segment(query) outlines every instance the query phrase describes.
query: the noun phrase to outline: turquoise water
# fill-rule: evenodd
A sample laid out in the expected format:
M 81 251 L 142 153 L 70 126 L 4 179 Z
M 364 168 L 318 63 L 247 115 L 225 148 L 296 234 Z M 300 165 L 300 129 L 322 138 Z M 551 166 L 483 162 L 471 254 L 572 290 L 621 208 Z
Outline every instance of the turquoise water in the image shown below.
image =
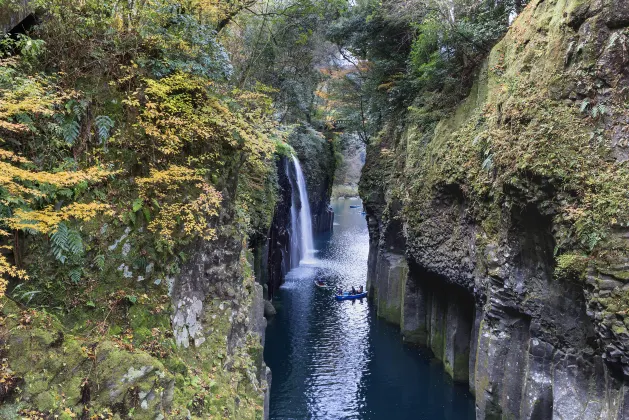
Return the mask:
M 367 300 L 336 302 L 333 297 L 338 286 L 348 289 L 352 286 L 366 285 L 368 234 L 365 220 L 360 209 L 351 209 L 350 205 L 360 204 L 359 199 L 333 201 L 335 216 L 334 232 L 315 237 L 315 259 L 309 264 L 303 264 L 289 273 L 274 302 L 278 309 L 277 315 L 268 323 L 265 353 L 265 359 L 272 371 L 270 419 L 312 419 L 461 420 L 474 419 L 474 403 L 466 385 L 453 384 L 429 350 L 405 345 L 402 341 L 398 328 L 377 318 Z M 320 289 L 314 285 L 314 278 L 325 278 L 332 288 Z

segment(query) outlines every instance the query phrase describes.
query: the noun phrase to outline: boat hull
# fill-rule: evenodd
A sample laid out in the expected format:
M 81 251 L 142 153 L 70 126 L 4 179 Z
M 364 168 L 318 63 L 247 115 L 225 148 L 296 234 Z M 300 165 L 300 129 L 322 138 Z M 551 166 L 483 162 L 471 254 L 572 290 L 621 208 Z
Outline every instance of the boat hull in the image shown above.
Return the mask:
M 352 295 L 347 294 L 339 295 L 335 295 L 335 299 L 338 301 L 349 300 L 353 300 L 365 298 L 367 296 L 367 292 L 363 292 L 363 293 Z

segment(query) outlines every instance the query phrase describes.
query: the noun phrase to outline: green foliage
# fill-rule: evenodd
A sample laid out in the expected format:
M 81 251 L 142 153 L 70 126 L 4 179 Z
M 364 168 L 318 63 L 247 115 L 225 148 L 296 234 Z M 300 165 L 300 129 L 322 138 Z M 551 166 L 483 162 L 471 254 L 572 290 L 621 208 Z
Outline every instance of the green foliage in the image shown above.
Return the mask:
M 106 260 L 104 255 L 102 254 L 97 254 L 94 258 L 94 263 L 99 270 L 102 271 L 105 267 L 105 262 Z
M 351 84 L 347 77 L 339 92 L 354 91 L 353 95 L 345 95 L 338 99 L 349 108 L 342 113 L 352 124 L 352 129 L 367 140 L 380 131 L 384 123 L 392 119 L 402 120 L 410 107 L 430 125 L 448 112 L 469 92 L 475 69 L 508 28 L 510 15 L 518 13 L 526 3 L 525 1 L 507 1 L 472 3 L 465 0 L 456 0 L 452 2 L 436 2 L 428 0 L 413 0 L 405 2 L 382 2 L 368 0 L 357 3 L 331 25 L 327 36 L 340 47 L 345 59 L 355 67 L 355 79 Z M 354 89 L 348 89 L 353 83 Z
M 362 114 L 359 121 L 369 124 L 364 140 L 380 130 L 382 124 L 388 117 L 409 106 L 410 100 L 416 92 L 416 88 L 409 77 L 406 77 L 408 59 L 413 39 L 413 26 L 408 22 L 391 18 L 383 4 L 376 1 L 364 1 L 350 8 L 328 28 L 327 36 L 333 42 L 337 44 L 347 59 L 352 60 L 358 78 L 354 82 L 358 90 L 357 100 L 352 100 L 355 109 Z
M 217 34 L 214 26 L 211 22 L 199 20 L 198 16 L 178 12 L 179 4 L 164 1 L 160 6 L 153 9 L 144 10 L 144 17 L 139 26 L 139 33 L 142 39 L 150 41 L 153 45 L 153 52 L 139 58 L 138 64 L 148 68 L 154 76 L 160 78 L 179 72 L 202 76 L 215 80 L 228 78 L 232 72 L 232 67 L 226 52 L 222 46 L 217 40 Z
M 54 257 L 63 264 L 65 263 L 68 258 L 74 259 L 83 255 L 84 249 L 83 242 L 80 234 L 77 230 L 69 229 L 65 223 L 60 223 L 55 231 L 51 235 L 51 247 Z
M 293 148 L 289 144 L 284 142 L 285 141 L 279 141 L 276 143 L 276 147 L 275 151 L 278 155 L 288 157 L 292 156 L 295 153 Z
M 582 254 L 566 253 L 568 254 L 563 254 L 556 257 L 555 277 L 558 279 L 568 280 L 581 282 L 585 279 L 586 271 L 590 258 L 587 256 Z
M 241 14 L 236 21 L 240 24 L 231 26 L 225 39 L 226 48 L 230 51 L 235 69 L 235 80 L 238 87 L 252 89 L 259 83 L 272 87 L 274 91 L 270 94 L 280 115 L 280 120 L 285 123 L 311 122 L 316 110 L 316 99 L 314 92 L 323 78 L 317 67 L 333 59 L 337 51 L 325 40 L 325 30 L 329 24 L 347 5 L 345 0 L 324 1 L 318 0 L 292 0 L 285 2 L 273 2 L 261 3 L 249 9 L 250 13 Z
M 111 134 L 111 130 L 112 130 L 115 124 L 113 120 L 108 116 L 104 115 L 100 115 L 95 118 L 95 123 L 100 143 L 101 142 L 106 142 L 109 138 Z

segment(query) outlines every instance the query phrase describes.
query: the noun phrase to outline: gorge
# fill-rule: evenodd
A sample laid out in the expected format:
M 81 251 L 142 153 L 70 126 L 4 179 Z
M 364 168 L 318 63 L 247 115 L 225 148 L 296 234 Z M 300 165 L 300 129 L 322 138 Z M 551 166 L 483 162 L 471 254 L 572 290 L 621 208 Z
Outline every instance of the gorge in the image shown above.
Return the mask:
M 120 0 L 0 0 L 0 5 L 0 139 L 0 419 L 303 419 L 543 419 L 629 420 L 629 3 L 623 0 L 288 0 L 284 1 Z M 334 302 L 335 292 L 365 286 L 369 300 Z

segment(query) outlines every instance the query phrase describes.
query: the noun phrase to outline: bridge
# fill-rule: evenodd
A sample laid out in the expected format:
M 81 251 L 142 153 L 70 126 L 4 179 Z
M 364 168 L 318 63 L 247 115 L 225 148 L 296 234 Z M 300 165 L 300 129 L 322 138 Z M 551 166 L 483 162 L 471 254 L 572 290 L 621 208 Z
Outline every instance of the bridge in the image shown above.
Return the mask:
M 348 119 L 339 119 L 337 120 L 330 120 L 323 122 L 323 128 L 326 130 L 332 131 L 339 130 L 343 130 L 352 124 L 352 120 Z

